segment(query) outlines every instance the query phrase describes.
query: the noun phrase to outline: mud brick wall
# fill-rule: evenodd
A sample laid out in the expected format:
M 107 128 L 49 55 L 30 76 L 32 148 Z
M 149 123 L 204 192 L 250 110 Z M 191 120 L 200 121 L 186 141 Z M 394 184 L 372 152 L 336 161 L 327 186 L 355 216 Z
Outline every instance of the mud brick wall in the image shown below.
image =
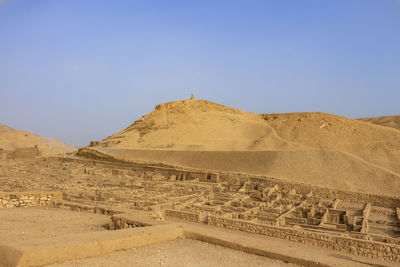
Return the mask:
M 200 216 L 198 213 L 194 213 L 185 211 L 171 210 L 168 209 L 164 211 L 166 216 L 173 217 L 181 219 L 192 222 L 200 222 Z
M 36 147 L 29 147 L 25 148 L 17 148 L 14 152 L 14 157 L 15 159 L 22 158 L 33 158 L 39 156 L 40 156 L 40 152 L 38 148 Z
M 7 157 L 8 152 L 7 154 L 7 152 L 0 148 L 0 160 L 5 160 Z
M 0 208 L 11 208 L 24 207 L 43 206 L 52 205 L 56 201 L 62 199 L 62 192 L 5 192 L 0 194 Z
M 269 236 L 298 242 L 350 253 L 375 258 L 392 261 L 400 263 L 400 246 L 398 245 L 350 238 L 319 233 L 285 228 L 281 227 L 264 225 L 236 220 L 223 218 L 212 216 L 208 216 L 208 224 L 229 229 L 243 231 L 256 234 L 260 234 Z
M 14 155 L 14 151 L 6 150 L 4 150 L 0 149 L 0 160 L 4 160 L 9 159 L 7 160 L 14 159 L 15 159 Z

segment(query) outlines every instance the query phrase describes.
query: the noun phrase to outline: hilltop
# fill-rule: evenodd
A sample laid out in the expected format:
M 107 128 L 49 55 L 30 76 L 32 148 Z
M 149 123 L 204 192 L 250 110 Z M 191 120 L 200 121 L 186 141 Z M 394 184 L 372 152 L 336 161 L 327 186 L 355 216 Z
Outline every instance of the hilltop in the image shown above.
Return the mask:
M 206 100 L 183 100 L 157 105 L 154 111 L 144 116 L 125 129 L 107 138 L 102 141 L 102 146 L 107 147 L 138 149 L 196 150 L 225 150 L 227 151 L 238 150 L 286 149 L 291 147 L 291 144 L 277 136 L 274 130 L 266 124 L 262 116 L 217 104 Z

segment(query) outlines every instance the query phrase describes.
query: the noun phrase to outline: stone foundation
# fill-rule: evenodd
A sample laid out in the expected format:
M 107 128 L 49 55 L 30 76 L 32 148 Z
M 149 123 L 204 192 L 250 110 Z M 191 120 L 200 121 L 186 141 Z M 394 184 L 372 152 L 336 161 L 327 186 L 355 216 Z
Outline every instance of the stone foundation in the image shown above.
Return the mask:
M 109 225 L 109 230 L 115 230 L 132 228 L 141 227 L 150 226 L 149 224 L 125 218 L 119 217 L 115 217 L 113 216 Z
M 0 194 L 0 208 L 11 208 L 26 207 L 43 206 L 52 205 L 56 201 L 62 199 L 62 192 L 4 192 Z
M 191 222 L 200 222 L 200 217 L 198 213 L 189 212 L 185 211 L 171 210 L 165 210 L 165 215 L 170 217 L 174 217 L 176 218 L 185 220 Z
M 398 245 L 377 242 L 331 235 L 315 232 L 291 229 L 275 226 L 270 226 L 261 224 L 245 222 L 237 220 L 208 216 L 208 224 L 233 230 L 243 231 L 255 234 L 260 234 L 272 237 L 280 238 L 288 240 L 331 249 L 368 257 L 392 261 L 400 263 L 400 246 Z

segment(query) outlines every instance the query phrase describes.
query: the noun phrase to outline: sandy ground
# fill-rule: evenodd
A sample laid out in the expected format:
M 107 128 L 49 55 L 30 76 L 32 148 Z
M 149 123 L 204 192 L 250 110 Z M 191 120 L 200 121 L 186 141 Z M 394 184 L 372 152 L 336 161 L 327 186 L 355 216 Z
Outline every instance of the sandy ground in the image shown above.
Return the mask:
M 358 119 L 358 120 L 371 123 L 382 126 L 396 128 L 394 129 L 400 130 L 400 116 L 398 115 L 396 116 L 386 116 L 378 117 L 364 118 Z
M 108 225 L 110 220 L 109 216 L 78 212 L 54 208 L 15 208 L 13 209 L 4 209 L 0 210 L 0 243 L 14 242 L 14 241 L 45 238 L 60 236 L 73 233 L 79 233 L 95 231 L 104 231 L 107 229 L 103 226 Z
M 289 264 L 282 261 L 275 260 L 260 256 L 250 254 L 198 241 L 187 239 L 180 239 L 151 246 L 144 247 L 132 250 L 116 252 L 105 256 L 81 260 L 66 262 L 60 264 L 48 265 L 54 267 L 87 266 L 144 266 L 163 266 L 186 267 L 194 267 L 207 266 L 211 267 L 224 266 L 287 266 L 298 266 L 293 264 Z

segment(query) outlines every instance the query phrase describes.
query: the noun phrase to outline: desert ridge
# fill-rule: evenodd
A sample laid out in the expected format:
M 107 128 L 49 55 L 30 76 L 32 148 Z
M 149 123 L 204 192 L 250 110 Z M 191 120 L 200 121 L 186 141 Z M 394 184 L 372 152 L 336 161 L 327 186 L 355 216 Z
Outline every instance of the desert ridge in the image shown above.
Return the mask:
M 72 153 L 77 149 L 73 145 L 69 145 L 56 140 L 55 139 L 42 137 L 32 133 L 24 131 L 16 130 L 7 126 L 0 124 L 0 149 L 7 151 L 14 151 L 18 149 L 22 151 L 21 149 L 33 148 L 37 147 L 37 148 L 42 156 L 52 156 L 63 155 L 67 153 Z
M 387 127 L 390 127 L 395 129 L 400 130 L 400 116 L 380 116 L 382 117 L 378 117 L 362 118 L 358 119 L 358 120 L 366 122 Z

